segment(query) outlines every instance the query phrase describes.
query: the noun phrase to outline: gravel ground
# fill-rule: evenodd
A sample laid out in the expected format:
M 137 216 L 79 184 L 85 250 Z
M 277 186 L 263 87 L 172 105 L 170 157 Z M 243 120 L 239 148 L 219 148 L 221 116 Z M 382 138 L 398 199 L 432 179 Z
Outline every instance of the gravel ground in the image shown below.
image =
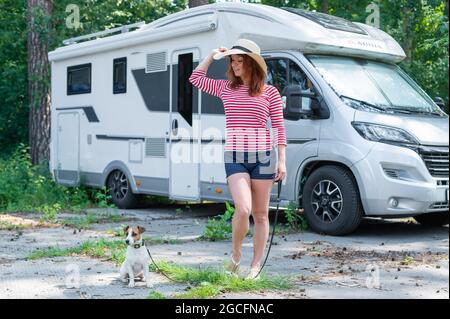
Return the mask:
M 151 290 L 170 296 L 184 292 L 186 286 L 172 283 L 159 274 L 151 273 L 153 288 L 147 288 L 144 283 L 138 282 L 136 288 L 129 288 L 118 280 L 119 267 L 109 261 L 79 256 L 61 257 L 27 260 L 26 256 L 33 252 L 51 247 L 75 247 L 87 240 L 114 237 L 113 231 L 119 229 L 125 224 L 144 226 L 148 230 L 146 235 L 154 238 L 177 239 L 175 243 L 166 243 L 150 246 L 152 254 L 156 260 L 167 260 L 193 267 L 213 267 L 220 269 L 228 258 L 231 247 L 230 241 L 205 242 L 192 240 L 202 235 L 208 217 L 224 212 L 225 207 L 221 204 L 202 204 L 186 209 L 182 206 L 170 206 L 133 210 L 120 210 L 123 220 L 115 223 L 105 222 L 94 224 L 87 231 L 53 224 L 39 224 L 39 216 L 28 214 L 0 215 L 0 225 L 7 223 L 23 226 L 0 230 L 0 298 L 146 298 Z M 274 245 L 265 269 L 266 274 L 287 275 L 292 279 L 293 289 L 286 291 L 264 291 L 240 293 L 228 293 L 215 297 L 219 299 L 228 298 L 256 299 L 262 298 L 449 298 L 449 233 L 448 226 L 431 228 L 423 227 L 408 220 L 390 220 L 366 219 L 354 234 L 343 237 L 326 236 L 307 231 L 283 236 L 275 236 Z M 244 276 L 248 268 L 252 252 L 252 244 L 250 236 L 244 243 L 242 266 Z M 74 285 L 73 275 L 79 275 L 79 285 Z M 92 212 L 105 214 L 105 210 L 92 210 Z M 72 218 L 72 214 L 64 214 L 62 218 Z

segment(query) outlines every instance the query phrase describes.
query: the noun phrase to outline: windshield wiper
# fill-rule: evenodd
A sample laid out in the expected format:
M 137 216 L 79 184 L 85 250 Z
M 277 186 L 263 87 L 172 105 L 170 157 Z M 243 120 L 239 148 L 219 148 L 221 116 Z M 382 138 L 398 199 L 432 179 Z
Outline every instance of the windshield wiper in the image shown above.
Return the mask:
M 390 107 L 386 109 L 388 110 L 402 113 L 409 114 L 417 114 L 430 115 L 437 116 L 441 117 L 442 115 L 441 113 L 437 112 L 428 111 L 416 109 L 408 108 L 394 107 Z
M 386 109 L 380 106 L 378 106 L 374 104 L 361 100 L 356 99 L 348 96 L 342 95 L 340 95 L 340 98 L 348 99 L 356 102 L 363 106 L 369 107 L 372 108 L 385 112 L 386 110 Z
M 408 114 L 412 114 L 411 110 L 402 108 L 390 107 L 388 107 L 387 110 L 400 113 Z

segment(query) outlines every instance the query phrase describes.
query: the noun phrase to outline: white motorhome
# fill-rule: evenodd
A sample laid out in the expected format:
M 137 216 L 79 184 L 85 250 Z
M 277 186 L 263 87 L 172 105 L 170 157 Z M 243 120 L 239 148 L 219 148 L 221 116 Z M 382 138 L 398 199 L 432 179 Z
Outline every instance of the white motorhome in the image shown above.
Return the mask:
M 361 23 L 353 23 L 333 16 L 291 8 L 276 8 L 258 4 L 218 3 L 181 11 L 148 24 L 123 26 L 119 35 L 112 30 L 67 40 L 64 46 L 50 52 L 52 89 L 51 172 L 58 183 L 71 186 L 84 185 L 109 188 L 114 202 L 121 208 L 131 207 L 140 194 L 164 195 L 174 199 L 194 201 L 211 200 L 221 202 L 232 199 L 227 187 L 222 156 L 225 133 L 224 111 L 220 100 L 196 89 L 188 80 L 193 69 L 215 48 L 222 46 L 230 47 L 239 38 L 251 39 L 260 45 L 268 66 L 267 82 L 277 87 L 285 100 L 284 112 L 287 135 L 287 178 L 282 182 L 281 207 L 293 202 L 304 208 L 309 224 L 314 230 L 330 234 L 345 234 L 355 230 L 363 216 L 401 217 L 412 216 L 424 224 L 448 224 L 449 154 L 448 117 L 426 93 L 396 65 L 405 58 L 404 52 L 397 42 L 385 32 Z M 208 71 L 207 77 L 224 78 L 228 62 L 224 59 L 213 63 Z M 174 160 L 179 154 L 187 152 L 190 160 Z

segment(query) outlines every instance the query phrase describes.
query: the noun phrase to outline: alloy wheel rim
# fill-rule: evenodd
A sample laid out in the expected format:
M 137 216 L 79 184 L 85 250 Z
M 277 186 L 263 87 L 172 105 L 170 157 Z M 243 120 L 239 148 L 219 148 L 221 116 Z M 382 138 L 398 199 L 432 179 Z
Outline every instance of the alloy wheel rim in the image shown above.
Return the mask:
M 332 223 L 338 218 L 342 211 L 343 205 L 343 200 L 342 193 L 339 187 L 333 182 L 329 180 L 323 180 L 318 182 L 313 189 L 311 204 L 313 209 L 313 214 L 319 219 L 323 222 L 328 223 Z
M 125 174 L 122 172 L 118 171 L 114 173 L 111 185 L 112 192 L 115 197 L 115 198 L 120 200 L 124 198 L 127 194 L 128 190 L 128 181 Z

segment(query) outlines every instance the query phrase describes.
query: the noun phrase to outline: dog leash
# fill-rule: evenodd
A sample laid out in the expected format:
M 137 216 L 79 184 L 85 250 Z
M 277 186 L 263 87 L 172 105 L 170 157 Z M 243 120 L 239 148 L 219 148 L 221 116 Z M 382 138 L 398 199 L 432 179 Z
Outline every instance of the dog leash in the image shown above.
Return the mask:
M 276 228 L 279 213 L 280 193 L 281 195 L 282 180 L 278 181 L 277 201 L 276 216 L 275 214 L 274 224 L 268 249 L 265 259 L 258 273 L 254 278 L 254 279 L 258 277 L 265 266 L 269 255 L 270 253 Z M 155 266 L 158 271 L 164 276 L 171 281 L 178 283 L 181 283 L 181 281 L 178 281 L 170 277 L 160 268 L 158 266 L 154 260 L 147 246 L 145 246 L 145 242 L 143 240 L 143 244 L 147 251 L 150 258 L 152 262 Z
M 276 211 L 273 228 L 269 245 L 267 253 L 264 261 L 263 264 L 259 270 L 258 274 L 252 279 L 256 279 L 258 277 L 265 266 L 266 263 L 271 250 L 272 245 L 278 218 L 279 212 L 280 196 L 282 184 L 282 181 L 280 180 L 276 183 L 278 183 L 277 200 L 277 206 Z
M 155 266 L 158 271 L 165 277 L 171 281 L 177 283 L 183 283 L 180 281 L 178 281 L 170 277 L 160 268 L 158 266 L 154 260 L 147 246 L 145 246 L 145 247 L 152 262 Z

